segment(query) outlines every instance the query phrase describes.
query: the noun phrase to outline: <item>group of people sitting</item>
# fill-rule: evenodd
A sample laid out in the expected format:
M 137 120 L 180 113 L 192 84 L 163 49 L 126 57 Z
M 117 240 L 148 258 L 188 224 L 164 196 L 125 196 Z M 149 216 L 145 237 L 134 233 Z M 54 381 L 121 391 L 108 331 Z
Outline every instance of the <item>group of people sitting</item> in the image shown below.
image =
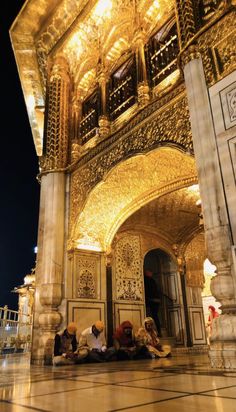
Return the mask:
M 128 321 L 122 322 L 113 335 L 113 346 L 108 348 L 106 342 L 104 331 L 104 323 L 98 319 L 92 326 L 86 329 L 81 334 L 78 343 L 76 338 L 77 328 L 76 323 L 69 323 L 66 329 L 61 333 L 57 333 L 55 337 L 53 363 L 55 366 L 72 364 L 78 364 L 86 362 L 102 362 L 116 360 L 152 359 L 158 357 L 166 357 L 170 355 L 170 348 L 163 348 L 160 343 L 153 319 L 148 316 L 144 321 L 143 326 L 134 334 L 132 322 Z

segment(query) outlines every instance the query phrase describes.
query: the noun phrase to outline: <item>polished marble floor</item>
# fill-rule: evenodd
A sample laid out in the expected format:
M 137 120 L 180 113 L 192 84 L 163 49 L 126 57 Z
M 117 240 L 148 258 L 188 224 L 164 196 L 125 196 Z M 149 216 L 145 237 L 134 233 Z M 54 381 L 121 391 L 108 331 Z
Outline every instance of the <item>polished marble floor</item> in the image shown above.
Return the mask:
M 87 364 L 75 366 L 57 367 L 45 367 L 33 366 L 29 364 L 29 355 L 0 359 L 1 374 L 0 379 L 0 412 L 28 412 L 32 411 L 51 412 L 99 412 L 112 411 L 149 412 L 153 411 L 164 412 L 236 412 L 236 373 L 210 369 L 207 355 L 190 355 L 176 354 L 170 358 L 154 360 L 144 360 L 124 362 L 115 362 L 99 364 Z

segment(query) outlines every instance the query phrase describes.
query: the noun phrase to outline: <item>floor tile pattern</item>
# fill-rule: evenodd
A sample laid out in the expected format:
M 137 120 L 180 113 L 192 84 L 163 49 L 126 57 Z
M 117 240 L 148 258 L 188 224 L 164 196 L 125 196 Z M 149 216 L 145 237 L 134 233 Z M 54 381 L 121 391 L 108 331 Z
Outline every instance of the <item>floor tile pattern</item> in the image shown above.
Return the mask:
M 29 355 L 25 354 L 18 357 L 8 357 L 0 359 L 1 374 L 0 379 L 0 412 L 11 412 L 106 412 L 127 411 L 134 412 L 150 412 L 154 411 L 163 412 L 199 412 L 203 411 L 212 412 L 236 412 L 236 371 L 221 371 L 210 368 L 207 355 L 179 354 L 167 359 L 131 361 L 127 362 L 115 362 L 99 364 L 86 364 L 74 366 L 58 367 L 42 367 L 30 365 Z

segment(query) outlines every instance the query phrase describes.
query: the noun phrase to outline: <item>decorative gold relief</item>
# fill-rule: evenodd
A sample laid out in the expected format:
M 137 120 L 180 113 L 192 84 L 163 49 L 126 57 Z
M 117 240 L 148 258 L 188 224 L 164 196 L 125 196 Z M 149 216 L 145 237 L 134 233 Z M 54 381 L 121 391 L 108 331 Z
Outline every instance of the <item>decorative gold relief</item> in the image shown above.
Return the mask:
M 93 274 L 88 270 L 86 268 L 80 275 L 78 278 L 77 283 L 77 297 L 84 298 L 88 298 L 93 299 L 96 297 L 95 294 L 95 282 Z
M 152 151 L 145 155 L 134 156 L 126 161 L 121 162 L 109 172 L 104 180 L 94 188 L 90 195 L 88 192 L 85 206 L 73 225 L 72 238 L 78 242 L 78 249 L 86 245 L 89 249 L 92 246 L 106 251 L 112 240 L 120 225 L 133 213 L 148 202 L 159 196 L 177 189 L 178 188 L 191 185 L 196 179 L 195 163 L 193 158 L 184 154 L 177 150 L 163 147 Z M 80 186 L 76 186 L 74 190 L 73 194 L 80 190 Z
M 177 28 L 178 26 L 178 32 L 180 43 L 181 48 L 182 48 L 189 42 L 196 32 L 196 22 L 194 8 L 194 2 L 191 0 L 176 0 L 176 4 L 177 18 L 178 23 Z
M 233 71 L 236 67 L 236 53 L 235 51 L 236 35 L 235 25 L 236 13 L 234 9 L 223 16 L 216 24 L 212 26 L 204 33 L 198 39 L 199 50 L 202 56 L 205 74 L 208 85 L 209 86 L 213 85 L 216 81 L 220 80 L 226 75 Z
M 205 280 L 204 277 L 204 261 L 206 258 L 205 243 L 203 233 L 201 233 L 194 237 L 193 239 L 188 245 L 185 251 L 186 273 L 186 278 L 187 286 L 194 287 L 199 287 L 203 288 Z
M 217 73 L 217 77 L 220 78 L 221 75 L 224 74 L 224 76 L 231 72 L 232 70 L 236 65 L 236 52 L 235 48 L 236 40 L 236 30 L 234 30 L 225 37 L 221 39 L 218 43 L 216 43 L 212 49 L 214 61 Z M 236 14 L 235 17 L 236 19 Z
M 72 174 L 71 185 L 71 207 L 70 224 L 71 230 L 75 223 L 76 219 L 84 205 L 85 199 L 93 187 L 103 180 L 108 171 L 117 164 L 126 158 L 137 153 L 144 153 L 160 145 L 170 145 L 171 143 L 183 150 L 192 150 L 192 142 L 187 101 L 185 93 L 181 93 L 167 105 L 167 96 L 141 112 L 139 116 L 129 122 L 127 126 L 118 133 L 104 143 L 104 151 L 99 153 L 97 150 L 91 151 L 89 157 L 95 156 L 91 160 L 84 158 L 85 165 L 80 167 Z M 141 126 L 137 126 L 139 120 Z M 106 144 L 109 149 L 105 150 Z M 173 92 L 177 94 L 178 90 Z
M 45 129 L 45 151 L 40 163 L 42 171 L 56 170 L 58 169 L 65 168 L 67 164 L 68 148 L 69 118 L 69 77 L 66 63 L 63 58 L 54 63 L 48 83 L 48 88 L 47 92 L 48 96 L 48 103 L 46 108 L 47 112 L 47 121 Z
M 190 45 L 187 49 L 184 50 L 182 54 L 180 54 L 179 59 L 181 63 L 182 68 L 184 68 L 184 66 L 192 60 L 200 58 L 201 54 L 200 55 L 199 49 L 197 45 L 193 44 L 194 45 Z
M 139 236 L 135 235 L 127 235 L 122 238 L 118 240 L 115 246 L 115 262 L 114 262 L 116 299 L 119 300 L 127 300 L 138 301 L 143 300 L 142 271 L 141 268 L 141 256 L 140 241 Z
M 75 253 L 74 256 L 74 272 L 73 276 L 74 280 L 74 286 L 73 295 L 75 298 L 79 298 L 94 299 L 98 298 L 98 292 L 97 290 L 99 261 L 98 258 L 91 255 L 79 255 Z

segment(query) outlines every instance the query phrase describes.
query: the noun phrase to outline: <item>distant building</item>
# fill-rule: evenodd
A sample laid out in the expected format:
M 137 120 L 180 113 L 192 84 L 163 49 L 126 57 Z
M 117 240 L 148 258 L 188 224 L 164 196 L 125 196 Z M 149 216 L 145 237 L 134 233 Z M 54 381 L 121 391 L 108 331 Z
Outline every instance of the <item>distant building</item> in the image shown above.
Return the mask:
M 145 269 L 151 270 L 161 292 L 160 316 L 163 335 L 172 337 L 178 347 L 206 348 L 206 336 L 202 294 L 204 283 L 203 263 L 207 257 L 216 267 L 217 274 L 211 279 L 211 292 L 220 304 L 223 315 L 214 321 L 209 351 L 211 366 L 221 368 L 236 368 L 236 265 L 235 260 L 236 237 L 235 186 L 236 104 L 235 1 L 119 0 L 78 1 L 74 0 L 27 0 L 10 30 L 10 34 L 24 94 L 36 150 L 39 157 L 41 192 L 37 255 L 32 362 L 39 364 L 51 362 L 54 334 L 69 321 L 76 321 L 80 331 L 99 318 L 105 321 L 107 337 L 111 339 L 113 331 L 123 320 L 129 319 L 138 329 L 146 313 L 143 276 Z

